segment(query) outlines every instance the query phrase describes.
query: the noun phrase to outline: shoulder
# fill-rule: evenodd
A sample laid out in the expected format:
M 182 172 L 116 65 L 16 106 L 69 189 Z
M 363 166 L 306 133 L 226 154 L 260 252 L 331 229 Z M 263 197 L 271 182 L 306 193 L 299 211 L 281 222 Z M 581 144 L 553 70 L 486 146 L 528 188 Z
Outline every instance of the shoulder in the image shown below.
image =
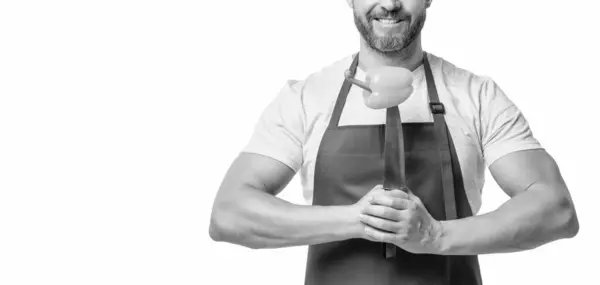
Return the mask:
M 435 74 L 436 80 L 440 80 L 444 87 L 454 90 L 460 90 L 464 92 L 467 92 L 471 95 L 475 95 L 479 96 L 481 91 L 489 86 L 496 84 L 490 76 L 476 73 L 465 68 L 456 65 L 452 62 L 440 56 L 429 54 L 429 60 L 431 61 L 432 69 Z
M 302 79 L 288 79 L 280 89 L 277 95 L 269 104 L 263 113 L 263 121 L 275 122 L 277 121 L 288 126 L 308 128 L 312 126 L 314 120 L 326 117 L 333 105 L 344 80 L 344 71 L 351 63 L 352 59 L 352 55 L 348 55 L 329 64 L 317 71 L 310 73 Z M 303 131 L 310 131 L 304 128 Z
M 288 79 L 280 91 L 280 94 L 286 94 L 284 95 L 294 94 L 294 97 L 299 97 L 303 102 L 306 101 L 311 102 L 317 100 L 325 100 L 329 97 L 336 97 L 337 93 L 342 85 L 344 78 L 344 72 L 350 65 L 354 54 L 350 54 L 329 63 L 320 69 L 310 73 L 302 79 Z
M 440 97 L 447 97 L 440 99 L 446 101 L 454 107 L 457 114 L 465 118 L 479 120 L 482 113 L 487 111 L 487 108 L 505 107 L 511 103 L 497 83 L 491 76 L 477 73 L 456 65 L 450 61 L 440 56 L 429 54 L 429 57 L 436 82 L 436 86 L 441 90 Z
M 300 79 L 291 79 L 287 80 L 279 92 L 278 97 L 270 104 L 278 106 L 286 106 L 287 109 L 293 108 L 295 113 L 302 112 L 302 115 L 309 125 L 313 119 L 320 117 L 328 112 L 334 104 L 344 80 L 344 72 L 350 65 L 354 55 L 350 54 L 336 60 L 315 71 Z
M 353 58 L 353 54 L 349 54 L 342 57 L 326 65 L 319 70 L 316 71 L 309 74 L 305 80 L 307 84 L 314 88 L 314 87 L 318 88 L 324 86 L 331 85 L 331 81 L 339 80 L 337 81 L 344 80 L 344 71 L 349 68 Z
M 351 53 L 350 55 L 346 55 L 326 65 L 322 68 L 308 75 L 303 81 L 303 89 L 302 91 L 304 102 L 310 106 L 317 104 L 317 106 L 326 105 L 336 98 L 344 80 L 344 71 L 350 66 L 353 56 Z

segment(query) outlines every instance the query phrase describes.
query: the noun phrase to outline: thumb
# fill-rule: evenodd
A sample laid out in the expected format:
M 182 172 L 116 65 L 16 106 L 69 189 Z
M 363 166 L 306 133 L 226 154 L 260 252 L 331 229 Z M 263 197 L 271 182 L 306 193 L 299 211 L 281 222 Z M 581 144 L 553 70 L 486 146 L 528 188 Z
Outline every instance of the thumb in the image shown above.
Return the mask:
M 417 204 L 422 204 L 422 202 L 420 198 L 416 195 L 411 190 L 407 188 L 407 194 L 409 199 L 413 201 L 419 203 Z
M 404 185 L 402 186 L 398 189 L 408 194 L 411 194 L 412 192 L 408 186 Z

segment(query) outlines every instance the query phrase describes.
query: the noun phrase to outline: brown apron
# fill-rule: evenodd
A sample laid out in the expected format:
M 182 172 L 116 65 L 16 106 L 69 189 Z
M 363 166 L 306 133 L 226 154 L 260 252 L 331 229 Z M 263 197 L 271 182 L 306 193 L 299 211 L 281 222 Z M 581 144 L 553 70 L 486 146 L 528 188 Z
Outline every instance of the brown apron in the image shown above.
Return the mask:
M 351 239 L 342 241 L 326 243 L 309 246 L 305 279 L 305 285 L 482 285 L 477 256 L 446 256 L 426 254 L 413 254 L 398 248 L 393 256 L 387 258 L 382 249 L 382 244 L 362 239 Z M 329 125 L 323 136 L 317 155 L 315 170 L 313 205 L 350 205 L 355 203 L 375 186 L 384 184 L 384 176 L 389 176 L 384 157 L 386 125 L 337 126 L 351 86 L 349 80 L 344 80 L 337 99 Z M 473 216 L 465 192 L 459 163 L 453 143 L 444 119 L 444 107 L 439 100 L 429 62 L 424 54 L 424 65 L 431 110 L 434 117 L 434 123 L 401 123 L 405 161 L 402 168 L 406 170 L 406 184 L 413 193 L 420 198 L 431 215 L 439 221 Z M 400 122 L 398 106 L 387 109 L 387 124 L 394 120 Z M 357 53 L 350 67 L 351 76 L 355 74 L 358 63 Z

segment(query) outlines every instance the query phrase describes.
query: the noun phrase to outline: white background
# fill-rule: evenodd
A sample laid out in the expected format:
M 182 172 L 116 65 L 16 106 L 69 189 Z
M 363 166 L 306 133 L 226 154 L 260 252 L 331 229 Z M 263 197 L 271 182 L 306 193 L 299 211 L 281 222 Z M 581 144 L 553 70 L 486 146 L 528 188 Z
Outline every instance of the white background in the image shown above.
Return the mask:
M 306 247 L 256 251 L 209 240 L 208 225 L 213 198 L 229 165 L 248 140 L 259 114 L 289 78 L 299 79 L 358 49 L 358 39 L 351 13 L 344 0 L 262 1 L 8 1 L 0 2 L 0 284 L 303 284 Z M 581 224 L 580 234 L 574 239 L 557 242 L 527 253 L 480 256 L 484 284 L 592 284 L 597 281 L 598 229 L 597 225 L 598 173 L 598 73 L 600 45 L 595 41 L 600 23 L 596 1 L 453 0 L 432 2 L 423 36 L 424 48 L 468 70 L 494 78 L 526 115 L 536 135 L 559 164 L 574 197 Z M 493 209 L 508 199 L 488 175 L 482 213 Z M 280 196 L 292 202 L 302 203 L 298 178 Z

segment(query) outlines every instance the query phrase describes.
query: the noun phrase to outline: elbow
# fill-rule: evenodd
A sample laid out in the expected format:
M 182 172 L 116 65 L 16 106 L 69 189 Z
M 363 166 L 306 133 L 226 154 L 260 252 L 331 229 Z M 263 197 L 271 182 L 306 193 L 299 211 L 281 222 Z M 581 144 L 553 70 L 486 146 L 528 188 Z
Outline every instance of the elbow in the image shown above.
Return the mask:
M 213 214 L 211 217 L 209 228 L 209 235 L 212 240 L 216 242 L 220 242 L 224 240 L 223 235 L 224 237 L 223 228 L 221 225 L 220 221 L 217 221 Z
M 559 204 L 557 208 L 557 216 L 561 218 L 559 218 L 559 227 L 561 235 L 565 238 L 573 238 L 578 234 L 579 230 L 579 223 L 576 211 L 572 201 L 570 198 L 565 197 Z
M 210 220 L 209 231 L 209 235 L 212 240 L 218 242 L 230 242 L 234 241 L 236 235 L 234 231 L 236 227 L 235 222 L 236 220 L 235 215 L 235 211 L 226 206 L 216 204 L 213 208 Z
M 243 224 L 242 217 L 238 210 L 228 206 L 222 206 L 216 205 L 213 209 L 210 221 L 209 230 L 209 235 L 212 240 L 216 242 L 224 242 L 242 246 L 253 249 L 259 248 L 251 243 L 251 234 Z
M 579 230 L 579 224 L 578 219 L 576 213 L 574 209 L 570 209 L 569 211 L 568 209 L 568 219 L 564 227 L 564 231 L 566 236 L 566 238 L 572 238 L 576 236 L 578 234 Z

